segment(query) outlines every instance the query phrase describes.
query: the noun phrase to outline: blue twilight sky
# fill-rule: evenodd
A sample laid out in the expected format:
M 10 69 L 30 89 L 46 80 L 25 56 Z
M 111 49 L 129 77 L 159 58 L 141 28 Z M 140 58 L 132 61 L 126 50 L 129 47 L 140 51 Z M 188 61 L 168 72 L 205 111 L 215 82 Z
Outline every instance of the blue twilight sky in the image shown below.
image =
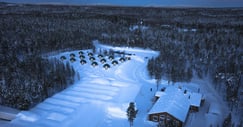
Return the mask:
M 243 0 L 0 0 L 0 2 L 4 2 L 23 3 L 53 3 L 70 4 L 89 5 L 94 5 L 98 4 L 105 5 L 111 5 L 130 6 L 166 6 L 164 7 L 171 6 L 179 6 L 206 7 L 243 7 Z

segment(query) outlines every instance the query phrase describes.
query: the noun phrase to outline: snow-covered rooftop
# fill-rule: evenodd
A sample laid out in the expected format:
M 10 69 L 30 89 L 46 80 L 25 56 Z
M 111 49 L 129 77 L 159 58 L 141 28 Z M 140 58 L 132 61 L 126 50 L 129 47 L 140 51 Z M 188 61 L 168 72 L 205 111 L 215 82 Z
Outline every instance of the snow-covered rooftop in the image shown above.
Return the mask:
M 165 91 L 160 93 L 160 97 L 156 103 L 154 105 L 148 114 L 152 114 L 162 112 L 160 113 L 164 112 L 168 113 L 173 116 L 179 120 L 183 122 L 185 122 L 185 121 L 187 117 L 188 111 L 189 113 L 190 104 L 187 98 L 183 95 L 184 93 L 179 89 L 175 87 L 167 87 Z
M 187 96 L 191 106 L 201 107 L 200 106 L 201 104 L 202 94 L 198 93 L 190 92 L 184 95 Z
M 182 89 L 182 87 L 178 88 L 175 86 L 168 86 L 163 88 L 166 90 L 164 92 L 160 91 L 157 91 L 155 95 L 156 97 L 160 97 L 162 95 L 166 92 L 169 90 L 167 89 L 172 89 L 169 87 L 175 87 L 175 89 L 179 89 L 180 92 L 184 94 L 184 95 L 188 100 L 191 106 L 193 106 L 200 107 L 202 98 L 202 94 L 200 93 L 192 92 L 188 89 L 183 87 Z M 186 93 L 183 92 L 186 90 Z M 175 90 L 174 92 L 176 92 Z M 173 92 L 172 94 L 174 94 Z

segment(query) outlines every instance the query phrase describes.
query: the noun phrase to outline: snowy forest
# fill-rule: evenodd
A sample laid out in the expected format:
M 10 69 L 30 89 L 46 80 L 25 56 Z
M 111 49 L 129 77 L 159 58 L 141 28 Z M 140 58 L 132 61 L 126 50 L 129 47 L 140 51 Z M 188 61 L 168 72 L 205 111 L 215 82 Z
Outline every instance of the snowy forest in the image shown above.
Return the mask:
M 64 89 L 74 81 L 76 75 L 74 70 L 68 63 L 64 64 L 58 60 L 52 59 L 44 59 L 47 54 L 79 49 L 88 49 L 92 48 L 92 40 L 98 39 L 105 44 L 116 46 L 123 46 L 147 48 L 161 52 L 158 57 L 150 59 L 147 68 L 151 77 L 155 78 L 159 82 L 162 78 L 166 79 L 170 82 L 190 82 L 192 78 L 208 79 L 215 85 L 214 88 L 221 92 L 226 92 L 224 98 L 231 102 L 240 103 L 239 96 L 242 96 L 242 84 L 243 58 L 242 54 L 243 48 L 243 8 L 237 8 L 154 8 L 94 6 L 32 5 L 13 4 L 1 3 L 0 6 L 0 94 L 0 104 L 20 109 L 27 110 L 55 93 Z

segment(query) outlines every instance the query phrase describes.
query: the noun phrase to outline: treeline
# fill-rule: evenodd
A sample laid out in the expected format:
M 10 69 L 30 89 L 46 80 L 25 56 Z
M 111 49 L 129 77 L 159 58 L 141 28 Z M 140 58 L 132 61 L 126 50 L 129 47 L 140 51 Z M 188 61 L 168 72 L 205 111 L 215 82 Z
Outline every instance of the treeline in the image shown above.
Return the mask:
M 242 64 L 242 48 L 243 34 L 241 30 L 243 27 L 243 22 L 238 21 L 243 18 L 243 17 L 238 14 L 243 11 L 240 9 L 196 9 L 162 9 L 158 12 L 154 11 L 146 12 L 154 15 L 167 12 L 162 19 L 148 19 L 142 17 L 133 25 L 137 25 L 139 27 L 132 31 L 124 31 L 128 36 L 114 36 L 102 38 L 105 43 L 114 45 L 150 48 L 154 50 L 160 51 L 159 57 L 149 60 L 148 69 L 151 76 L 159 80 L 163 77 L 173 82 L 184 81 L 190 81 L 192 77 L 204 78 L 208 76 L 212 81 L 221 80 L 218 74 L 231 75 L 238 77 L 242 74 L 243 69 Z M 167 14 L 172 14 L 175 18 L 171 17 Z M 158 21 L 154 24 L 156 20 Z
M 167 40 L 168 42 L 161 40 L 157 40 L 162 43 L 153 47 L 160 47 L 156 48 L 161 53 L 159 57 L 155 59 L 151 59 L 149 62 L 148 68 L 153 75 L 153 70 L 159 71 L 155 74 L 167 76 L 166 77 L 170 80 L 174 82 L 179 81 L 189 81 L 192 77 L 192 72 L 195 77 L 203 78 L 208 75 L 213 81 L 217 74 L 221 73 L 239 75 L 241 74 L 242 70 L 241 56 L 242 46 L 241 42 L 243 38 L 241 36 L 238 32 L 232 30 L 232 32 L 222 32 L 228 29 L 220 29 L 216 28 L 208 33 L 204 32 L 203 33 L 181 32 L 175 32 L 171 34 L 171 38 Z M 157 68 L 151 68 L 155 66 Z M 153 45 L 153 43 L 150 44 Z
M 161 77 L 167 78 L 169 80 L 173 82 L 184 81 L 190 81 L 193 76 L 203 78 L 207 76 L 211 77 L 212 80 L 216 80 L 215 77 L 220 73 L 228 74 L 232 74 L 239 77 L 242 73 L 242 57 L 241 59 L 243 45 L 242 44 L 243 39 L 241 30 L 239 31 L 238 27 L 229 23 L 227 27 L 220 26 L 220 25 L 208 28 L 209 27 L 202 27 L 202 24 L 200 28 L 194 28 L 194 31 L 191 31 L 192 28 L 184 26 L 178 27 L 176 25 L 165 28 L 149 26 L 151 27 L 143 31 L 142 26 L 137 30 L 130 32 L 128 39 L 122 38 L 116 38 L 114 42 L 112 37 L 108 39 L 104 39 L 106 43 L 114 45 L 125 46 L 130 46 L 135 47 L 137 46 L 145 48 L 150 48 L 154 50 L 160 51 L 159 57 L 149 60 L 148 69 L 150 74 L 158 79 Z
M 57 92 L 62 90 L 66 88 L 66 87 L 74 82 L 75 71 L 68 63 L 64 65 L 61 61 L 54 59 L 50 59 L 42 58 L 40 54 L 38 54 L 34 51 L 30 51 L 32 47 L 31 45 L 27 47 L 25 45 L 26 50 L 22 49 L 21 46 L 13 43 L 1 43 L 0 52 L 0 62 L 1 60 L 0 67 L 0 104 L 19 109 L 26 110 L 32 107 L 42 101 L 46 98 L 51 96 Z
M 161 51 L 159 57 L 149 60 L 148 69 L 150 75 L 158 80 L 165 78 L 172 82 L 185 81 L 190 81 L 193 76 L 201 78 L 208 76 L 217 82 L 222 79 L 222 75 L 233 75 L 237 76 L 242 75 L 242 42 L 243 38 L 242 34 L 243 24 L 242 9 L 221 9 L 189 8 L 185 9 L 179 8 L 132 8 L 110 7 L 102 6 L 98 7 L 92 6 L 64 6 L 42 5 L 11 5 L 0 3 L 0 53 L 0 60 L 1 96 L 0 103 L 10 105 L 13 101 L 18 96 L 13 94 L 11 101 L 7 102 L 6 91 L 13 91 L 14 87 L 19 85 L 14 85 L 13 81 L 15 80 L 24 86 L 35 89 L 31 87 L 34 83 L 40 84 L 35 86 L 42 86 L 38 95 L 44 95 L 38 100 L 43 100 L 43 98 L 49 96 L 54 93 L 53 89 L 59 90 L 66 87 L 65 83 L 70 82 L 74 74 L 73 69 L 69 67 L 71 65 L 61 63 L 57 60 L 51 60 L 43 59 L 41 55 L 53 52 L 66 50 L 87 49 L 92 48 L 92 40 L 97 39 L 109 45 L 138 47 L 149 48 L 154 50 Z M 22 101 L 31 104 L 22 109 L 28 109 L 33 104 L 39 102 L 32 99 Z M 29 92 L 14 92 L 21 93 L 21 98 L 23 93 L 27 94 L 32 93 L 30 89 Z M 45 76 L 49 76 L 48 81 Z M 21 108 L 16 105 L 11 106 Z M 137 27 L 133 29 L 130 28 Z

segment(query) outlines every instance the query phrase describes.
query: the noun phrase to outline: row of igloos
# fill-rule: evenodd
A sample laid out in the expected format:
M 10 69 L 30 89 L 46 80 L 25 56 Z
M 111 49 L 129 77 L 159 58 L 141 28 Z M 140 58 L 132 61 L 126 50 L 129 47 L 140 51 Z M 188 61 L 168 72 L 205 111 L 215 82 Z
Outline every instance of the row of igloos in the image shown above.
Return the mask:
M 106 69 L 110 68 L 110 65 L 106 63 L 106 60 L 104 56 L 100 54 L 99 53 L 98 58 L 99 58 L 101 63 L 105 65 L 102 66 Z M 98 64 L 95 60 L 96 60 L 93 54 L 93 53 L 90 52 L 88 53 L 89 59 L 92 63 L 90 64 L 94 67 L 99 65 Z M 87 61 L 85 59 L 84 52 L 80 51 L 79 53 L 80 63 L 83 65 L 87 63 Z M 118 64 L 118 61 L 116 60 L 114 60 L 114 56 L 109 56 L 108 59 L 113 62 L 110 63 L 114 65 L 114 66 Z M 128 57 L 122 57 L 118 60 L 122 63 L 126 61 L 126 60 L 130 60 L 132 58 Z M 76 61 L 75 56 L 74 52 L 73 54 L 72 52 L 70 55 L 70 62 L 74 62 Z M 60 60 L 61 59 L 62 60 L 66 60 L 67 58 L 65 56 L 61 56 Z

